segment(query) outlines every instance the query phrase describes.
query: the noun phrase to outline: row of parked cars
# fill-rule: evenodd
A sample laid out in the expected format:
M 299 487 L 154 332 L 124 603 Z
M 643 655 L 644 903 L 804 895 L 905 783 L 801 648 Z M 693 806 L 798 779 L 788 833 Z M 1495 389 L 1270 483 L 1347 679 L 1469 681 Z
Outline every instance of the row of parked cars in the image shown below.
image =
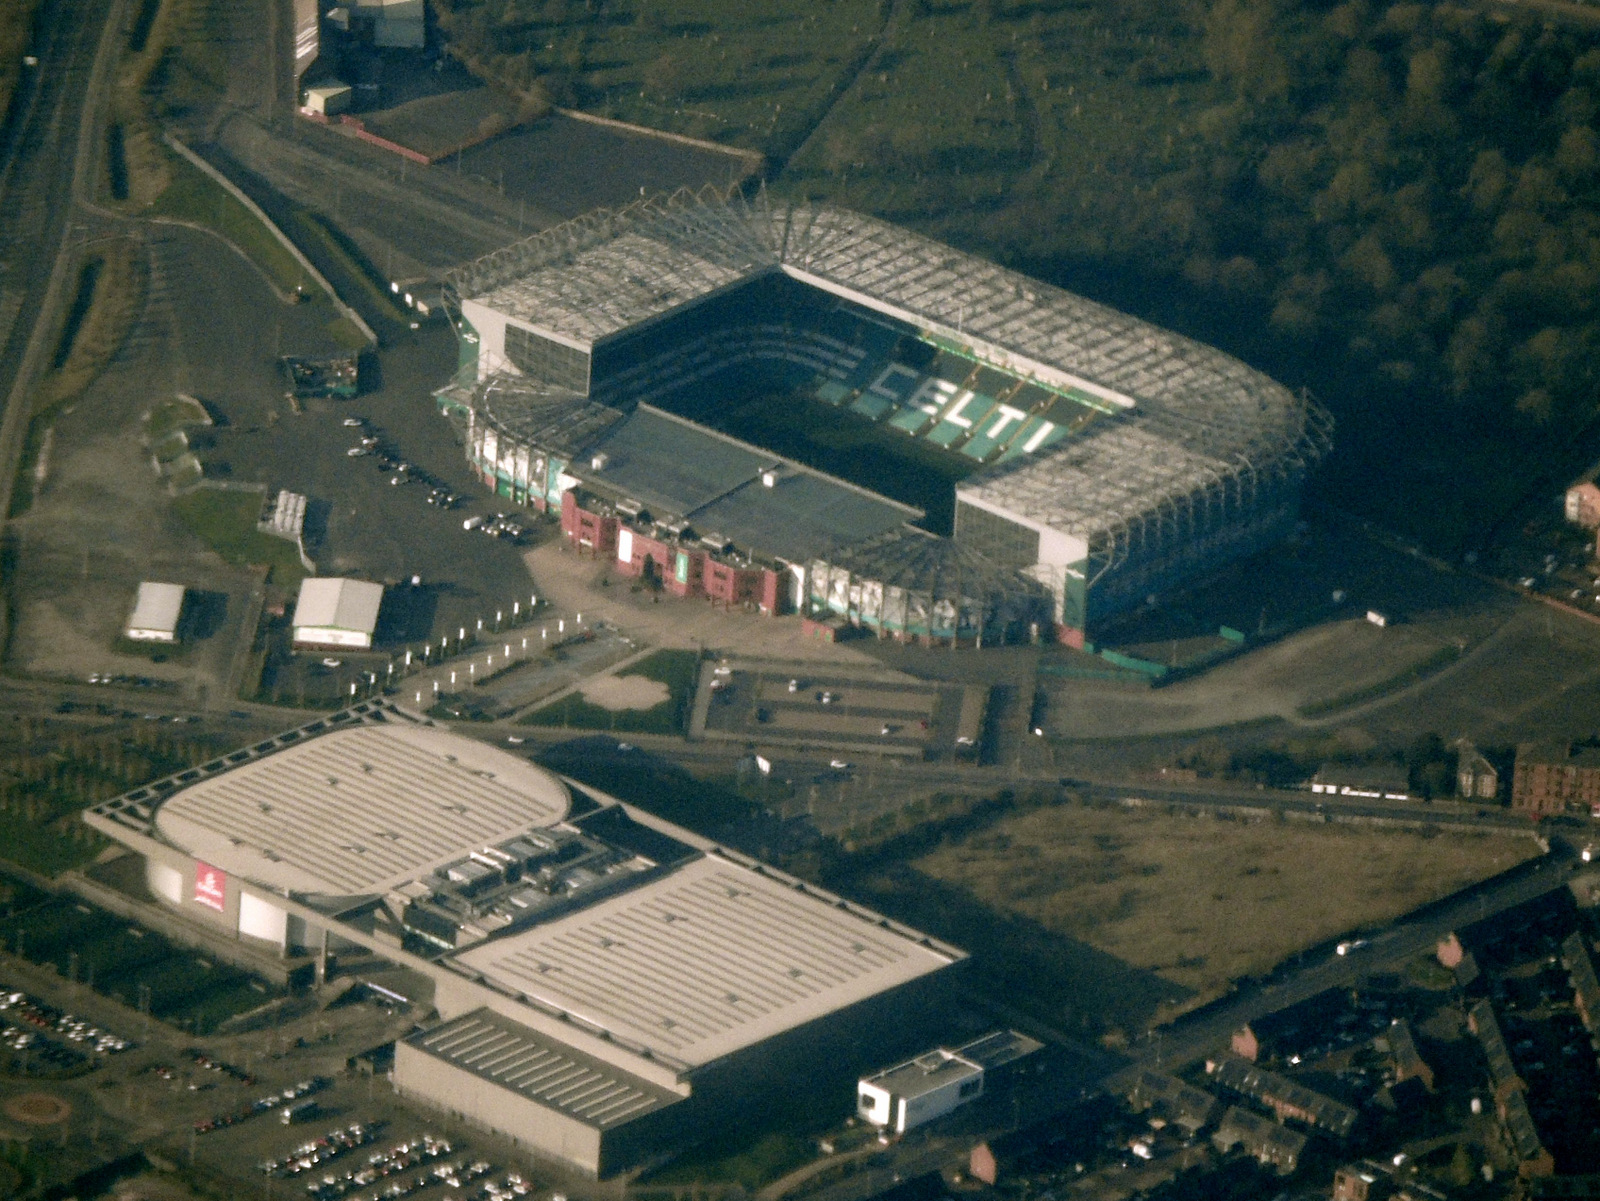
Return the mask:
M 328 1086 L 329 1081 L 322 1077 L 313 1077 L 291 1086 L 281 1091 L 256 1100 L 235 1110 L 219 1114 L 196 1123 L 194 1128 L 197 1133 L 206 1133 L 232 1126 L 257 1115 L 282 1108 L 323 1089 Z
M 454 1148 L 448 1140 L 424 1133 L 420 1138 L 400 1142 L 387 1150 L 374 1153 L 362 1167 L 349 1169 L 338 1175 L 330 1173 L 307 1185 L 307 1191 L 314 1201 L 333 1201 L 359 1189 L 425 1164 L 436 1161 L 450 1154 Z M 379 1195 L 404 1196 L 415 1188 L 407 1188 L 400 1192 L 393 1192 L 393 1184 Z M 395 1185 L 404 1183 L 396 1180 Z
M 33 998 L 24 992 L 12 990 L 0 984 L 0 1010 L 20 1024 L 63 1036 L 70 1043 L 90 1047 L 97 1053 L 105 1054 L 121 1052 L 132 1046 L 131 1042 L 102 1029 L 83 1019 Z
M 374 1141 L 384 1124 L 380 1121 L 368 1123 L 356 1122 L 299 1145 L 280 1158 L 263 1162 L 258 1166 L 264 1175 L 280 1178 L 290 1178 L 312 1170 Z
M 511 514 L 496 513 L 488 516 L 474 515 L 463 520 L 463 529 L 467 531 L 479 531 L 493 537 L 505 538 L 517 543 L 527 531 Z
M 402 458 L 394 448 L 386 445 L 378 433 L 371 428 L 364 417 L 345 417 L 342 425 L 361 430 L 358 442 L 347 449 L 346 454 L 352 458 L 372 457 L 379 470 L 389 475 L 389 483 L 394 487 L 420 482 L 429 488 L 428 503 L 444 508 L 454 507 L 462 499 L 440 482 Z

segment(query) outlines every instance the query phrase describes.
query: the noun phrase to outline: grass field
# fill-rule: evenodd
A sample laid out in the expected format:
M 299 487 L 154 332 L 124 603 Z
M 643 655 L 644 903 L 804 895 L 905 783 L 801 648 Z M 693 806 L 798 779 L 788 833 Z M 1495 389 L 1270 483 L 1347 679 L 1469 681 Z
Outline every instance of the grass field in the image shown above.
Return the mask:
M 1353 929 L 1378 924 L 1536 855 L 1532 840 L 1501 835 L 1443 833 L 1438 835 L 1338 826 L 1221 821 L 1059 805 L 1008 817 L 915 860 L 916 871 L 1002 914 L 1023 918 L 1191 991 L 1196 1004 L 1223 992 L 1231 980 L 1265 971 L 1295 951 Z
M 590 703 L 577 691 L 527 716 L 522 724 L 627 732 L 678 734 L 685 730 L 696 683 L 699 659 L 694 651 L 660 650 L 648 656 L 619 674 L 626 676 L 640 676 L 665 684 L 669 690 L 668 699 L 649 709 L 612 710 Z
M 249 210 L 219 185 L 187 161 L 174 157 L 170 163 L 171 181 L 146 213 L 149 217 L 163 216 L 196 224 L 215 231 L 239 248 L 283 292 L 288 293 L 299 287 L 312 288 L 312 283 L 294 257 Z
M 290 588 L 306 574 L 293 543 L 260 533 L 255 527 L 263 504 L 260 492 L 201 488 L 177 498 L 173 503 L 178 516 L 191 531 L 231 564 L 270 567 L 273 583 Z

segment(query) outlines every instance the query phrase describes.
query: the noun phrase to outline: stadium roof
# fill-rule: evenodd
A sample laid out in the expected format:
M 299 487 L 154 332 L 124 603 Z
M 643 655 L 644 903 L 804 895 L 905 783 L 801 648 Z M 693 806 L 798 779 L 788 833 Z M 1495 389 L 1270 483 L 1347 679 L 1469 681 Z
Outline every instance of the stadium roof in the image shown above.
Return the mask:
M 905 527 L 857 544 L 829 558 L 828 564 L 858 578 L 929 595 L 931 602 L 977 600 L 996 595 L 1042 594 L 1045 586 L 1013 569 L 1002 567 L 964 543 L 935 536 L 916 527 Z
M 1329 441 L 1326 415 L 1276 382 L 1222 352 L 878 219 L 833 207 L 706 193 L 649 199 L 615 212 L 601 210 L 514 244 L 456 270 L 448 283 L 458 297 L 474 299 L 570 341 L 592 345 L 766 272 L 778 271 L 914 325 L 924 337 L 1019 375 L 1094 395 L 1121 419 L 1091 424 L 1086 453 L 1073 457 L 1074 438 L 969 479 L 963 491 L 1055 529 L 1088 538 L 1107 534 L 1128 538 L 1132 524 L 1159 518 L 1167 501 L 1255 479 L 1320 454 Z
M 777 456 L 647 405 L 641 405 L 591 447 L 589 462 L 572 464 L 571 470 L 585 481 L 622 494 L 643 503 L 659 519 L 683 517 L 741 486 L 778 462 Z
M 298 631 L 304 629 L 333 629 L 353 631 L 369 635 L 375 630 L 384 590 L 381 584 L 349 579 L 308 577 L 302 581 L 294 613 L 294 628 Z
M 611 1128 L 681 1099 L 677 1094 L 610 1066 L 487 1009 L 478 1009 L 408 1038 L 408 1045 L 595 1128 Z
M 642 502 L 657 520 L 687 519 L 701 535 L 718 534 L 740 549 L 773 555 L 796 564 L 845 544 L 894 530 L 922 515 L 920 510 L 898 503 L 647 404 L 642 404 L 589 447 L 587 460 L 571 464 L 568 469 L 587 484 Z
M 567 458 L 580 452 L 608 427 L 623 418 L 622 411 L 563 388 L 522 376 L 495 374 L 476 386 L 472 399 L 473 410 L 484 415 L 497 430 Z
M 832 898 L 714 852 L 656 880 L 558 919 L 460 953 L 454 962 L 496 986 L 669 1060 L 697 1066 L 949 965 L 961 955 Z
M 280 892 L 342 896 L 381 893 L 479 847 L 564 818 L 571 799 L 555 776 L 507 752 L 433 728 L 389 722 L 336 730 L 278 749 L 194 782 L 154 810 L 153 826 L 167 841 L 215 867 Z

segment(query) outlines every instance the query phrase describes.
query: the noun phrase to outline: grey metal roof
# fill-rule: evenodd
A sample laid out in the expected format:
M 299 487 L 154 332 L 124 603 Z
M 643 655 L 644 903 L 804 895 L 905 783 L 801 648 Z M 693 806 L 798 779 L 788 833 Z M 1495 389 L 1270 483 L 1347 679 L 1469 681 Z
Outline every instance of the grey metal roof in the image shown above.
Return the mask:
M 780 461 L 778 457 L 647 405 L 641 405 L 588 448 L 587 460 L 573 463 L 570 470 L 585 481 L 642 502 L 657 518 L 682 518 L 743 485 Z M 603 466 L 594 468 L 593 457 L 604 454 Z
M 454 962 L 491 983 L 666 1060 L 697 1066 L 947 966 L 962 954 L 787 878 L 713 852 L 655 880 L 571 914 L 465 951 Z
M 778 471 L 770 488 L 760 478 L 754 479 L 691 514 L 696 529 L 722 533 L 737 547 L 771 554 L 790 563 L 803 563 L 836 548 L 904 528 L 906 522 L 921 516 L 919 511 L 830 478 L 786 465 Z
M 658 521 L 685 519 L 701 534 L 718 533 L 742 551 L 770 554 L 788 562 L 801 563 L 842 543 L 876 536 L 921 516 L 922 512 L 649 405 L 642 404 L 591 444 L 568 471 L 596 489 L 641 502 Z
M 875 218 L 826 206 L 705 193 L 645 200 L 616 212 L 600 211 L 541 233 L 456 270 L 449 282 L 454 292 L 591 344 L 772 269 L 913 324 L 926 336 L 1011 372 L 1091 393 L 1122 420 L 1091 424 L 1086 454 L 1074 454 L 1075 438 L 969 479 L 962 491 L 1052 528 L 1089 538 L 1126 538 L 1178 498 L 1256 486 L 1258 478 L 1297 469 L 1327 449 L 1330 423 L 1324 411 L 1245 364 L 1215 349 Z
M 479 1009 L 407 1038 L 408 1045 L 597 1129 L 609 1129 L 682 1099 L 675 1094 L 603 1063 L 487 1009 Z
M 1562 942 L 1562 962 L 1568 972 L 1580 1014 L 1591 1035 L 1600 1035 L 1600 985 L 1586 941 L 1582 933 L 1574 932 Z
M 1357 1112 L 1349 1106 L 1276 1073 L 1234 1056 L 1225 1056 L 1207 1065 L 1209 1072 L 1220 1084 L 1242 1095 L 1275 1107 L 1283 1105 L 1308 1115 L 1307 1121 L 1341 1139 L 1349 1136 L 1358 1118 Z
M 134 608 L 127 624 L 128 630 L 156 630 L 172 633 L 176 630 L 186 592 L 185 585 L 147 581 L 142 581 L 138 586 Z
M 1481 999 L 1469 1009 L 1469 1022 L 1484 1051 L 1491 1078 L 1497 1088 L 1509 1087 L 1522 1088 L 1522 1081 L 1518 1075 L 1507 1044 L 1491 1003 L 1486 999 Z
M 1515 1152 L 1520 1160 L 1533 1160 L 1544 1154 L 1544 1148 L 1524 1095 L 1520 1090 L 1512 1090 L 1501 1103 L 1504 1121 L 1511 1138 Z

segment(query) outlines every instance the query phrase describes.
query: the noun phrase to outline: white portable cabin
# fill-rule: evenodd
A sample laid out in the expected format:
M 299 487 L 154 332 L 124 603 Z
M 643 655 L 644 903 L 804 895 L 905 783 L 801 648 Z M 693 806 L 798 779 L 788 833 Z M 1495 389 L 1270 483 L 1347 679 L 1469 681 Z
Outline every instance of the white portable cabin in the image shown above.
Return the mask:
M 134 607 L 124 632 L 130 640 L 172 643 L 177 641 L 177 630 L 186 593 L 184 585 L 146 581 L 139 584 Z
M 328 116 L 338 115 L 350 109 L 353 94 L 350 86 L 336 82 L 331 84 L 308 87 L 305 91 L 305 110 Z
M 984 1071 L 982 1067 L 952 1051 L 940 1048 L 858 1081 L 858 1113 L 865 1121 L 900 1134 L 945 1114 L 982 1094 Z
M 293 624 L 293 642 L 296 647 L 332 647 L 346 649 L 371 649 L 384 590 L 382 585 L 358 580 L 308 577 L 302 582 L 295 610 Z

